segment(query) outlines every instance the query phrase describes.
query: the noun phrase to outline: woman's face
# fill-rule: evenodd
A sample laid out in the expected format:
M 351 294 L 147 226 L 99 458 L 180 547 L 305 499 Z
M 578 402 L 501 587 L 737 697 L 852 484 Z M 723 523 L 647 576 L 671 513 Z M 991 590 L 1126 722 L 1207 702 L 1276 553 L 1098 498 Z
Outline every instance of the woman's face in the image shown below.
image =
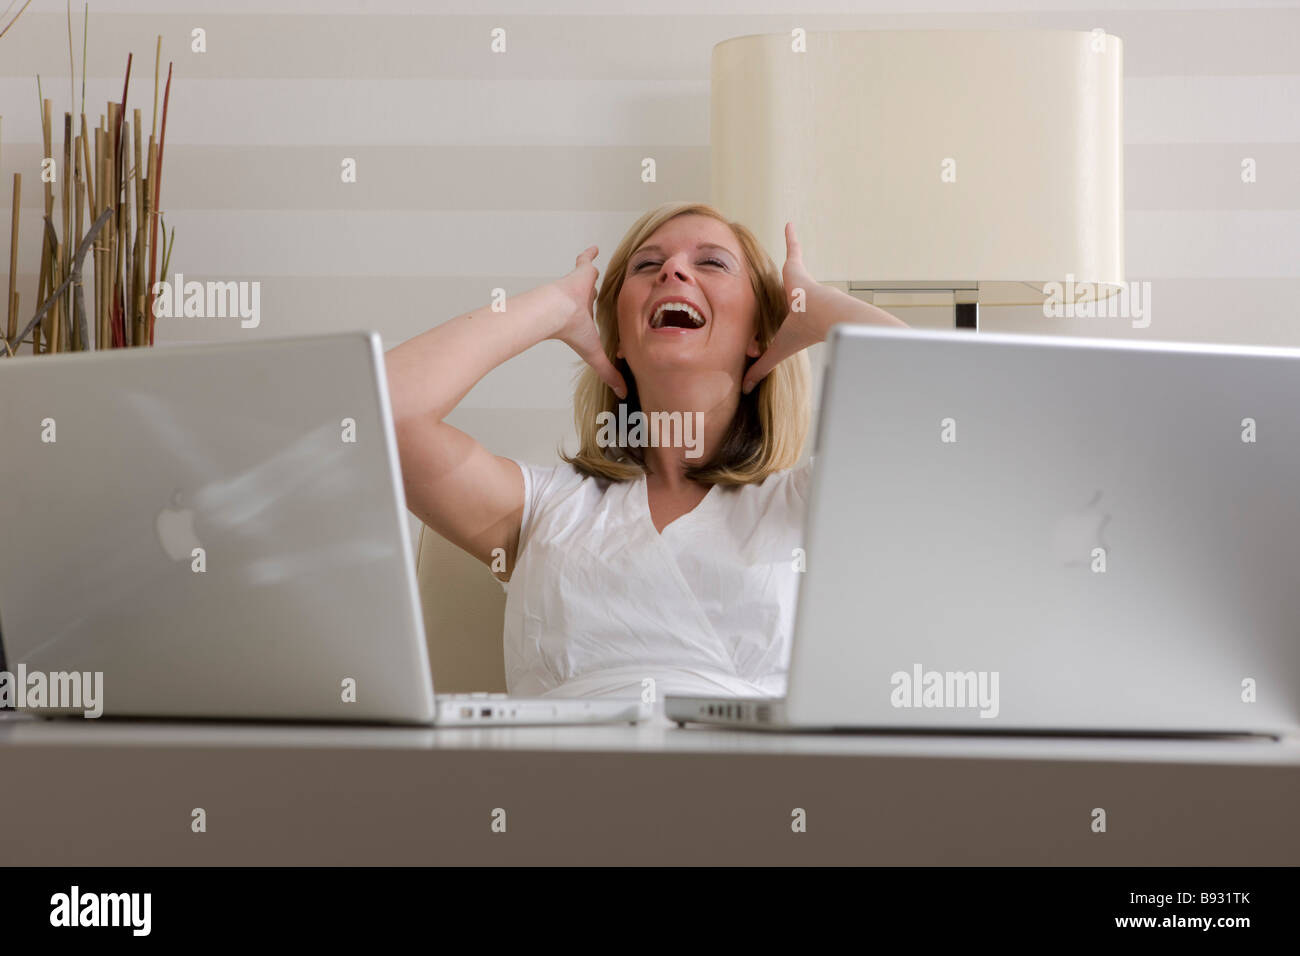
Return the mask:
M 709 216 L 690 214 L 678 216 L 661 225 L 629 258 L 617 303 L 619 339 L 618 357 L 625 357 L 642 391 L 664 373 L 686 371 L 724 373 L 734 378 L 734 387 L 739 389 L 746 366 L 745 356 L 757 357 L 760 352 L 756 336 L 757 301 L 740 245 L 726 224 Z M 657 318 L 656 309 L 661 302 L 674 299 L 687 301 L 698 314 L 698 319 L 683 311 L 669 311 Z

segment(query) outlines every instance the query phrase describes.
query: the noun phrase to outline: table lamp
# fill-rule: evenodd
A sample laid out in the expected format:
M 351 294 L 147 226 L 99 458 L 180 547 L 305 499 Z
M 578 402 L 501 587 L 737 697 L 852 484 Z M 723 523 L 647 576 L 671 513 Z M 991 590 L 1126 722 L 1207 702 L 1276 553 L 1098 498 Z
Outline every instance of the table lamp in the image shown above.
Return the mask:
M 978 329 L 980 305 L 1039 305 L 1063 292 L 1075 303 L 1114 295 L 1123 282 L 1122 41 L 1101 31 L 873 31 L 807 32 L 795 28 L 791 33 L 739 37 L 715 45 L 711 65 L 711 201 L 727 215 L 749 227 L 779 265 L 784 259 L 784 223 L 794 221 L 810 269 L 820 281 L 834 283 L 882 307 L 952 304 L 956 327 Z

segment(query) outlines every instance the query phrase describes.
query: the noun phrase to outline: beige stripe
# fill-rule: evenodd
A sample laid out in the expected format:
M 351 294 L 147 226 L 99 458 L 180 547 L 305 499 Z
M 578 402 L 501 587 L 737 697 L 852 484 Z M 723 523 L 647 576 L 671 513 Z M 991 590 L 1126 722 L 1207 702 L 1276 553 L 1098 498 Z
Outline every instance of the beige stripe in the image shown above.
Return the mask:
M 196 143 L 267 145 L 348 144 L 353 150 L 365 144 L 559 146 L 706 146 L 709 142 L 708 80 L 337 80 L 228 80 L 189 80 L 174 88 L 167 138 L 168 147 Z M 1244 77 L 1238 76 L 1132 77 L 1125 82 L 1125 139 L 1127 143 L 1216 142 L 1300 143 L 1300 75 Z M 0 102 L 17 104 L 5 118 L 5 144 L 40 143 L 34 82 L 28 78 L 0 78 Z M 100 112 L 107 97 L 120 98 L 121 86 L 105 80 L 88 83 L 87 102 Z M 52 81 L 45 87 L 59 115 L 67 108 L 67 89 Z M 143 104 L 152 92 L 142 83 L 127 103 Z
M 173 85 L 166 146 L 197 143 L 236 145 L 382 144 L 611 145 L 704 145 L 708 143 L 708 80 L 598 81 L 507 79 L 500 80 L 358 79 L 191 79 Z M 41 143 L 34 78 L 0 78 L 0 103 L 16 105 L 5 116 L 4 143 Z M 87 112 L 99 116 L 107 100 L 121 99 L 121 79 L 87 82 Z M 68 87 L 53 80 L 43 85 L 59 119 L 68 107 Z M 148 84 L 133 81 L 127 107 L 152 105 L 152 76 Z
M 1125 85 L 1124 126 L 1126 143 L 1234 143 L 1241 142 L 1284 143 L 1300 141 L 1300 75 L 1269 77 L 1221 76 L 1154 77 L 1127 81 Z
M 337 332 L 372 328 L 380 330 L 387 349 L 457 315 L 484 308 L 489 299 L 480 280 L 441 276 L 426 277 L 345 275 L 318 277 L 264 275 L 246 277 L 262 282 L 260 327 L 244 330 L 235 319 L 161 318 L 157 327 L 159 343 L 216 342 Z M 1152 324 L 1147 330 L 1135 329 L 1124 319 L 1044 319 L 1041 310 L 984 308 L 981 313 L 981 327 L 993 331 L 1027 331 L 1060 334 L 1287 345 L 1300 344 L 1300 322 L 1296 321 L 1296 302 L 1300 302 L 1300 278 L 1229 279 L 1151 278 Z M 539 390 L 557 407 L 567 404 L 568 377 L 574 367 L 567 346 L 546 343 L 512 361 L 496 373 L 503 381 L 501 394 L 470 392 L 474 404 L 527 407 L 535 404 Z M 549 277 L 515 275 L 501 279 L 509 294 L 517 294 L 550 281 Z M 952 318 L 936 313 L 932 322 L 919 320 L 917 309 L 897 313 L 912 325 L 950 327 Z M 35 289 L 36 273 L 19 273 L 21 290 Z M 202 281 L 221 278 L 207 273 L 186 274 L 186 280 Z
M 1129 279 L 1156 276 L 1196 278 L 1300 277 L 1300 211 L 1281 211 L 1182 211 L 1130 212 L 1126 217 L 1126 267 Z
M 482 302 L 490 298 L 490 290 L 512 275 L 545 275 L 571 269 L 578 253 L 593 242 L 601 247 L 597 266 L 603 269 L 618 240 L 643 210 L 586 212 L 553 211 L 549 212 L 297 211 L 199 211 L 167 210 L 167 225 L 177 231 L 171 271 L 208 273 L 238 280 L 264 274 L 315 276 L 348 275 L 454 275 L 479 278 Z M 36 271 L 40 223 L 31 215 L 24 217 L 18 270 Z
M 1044 334 L 1293 346 L 1300 345 L 1300 322 L 1296 321 L 1296 302 L 1300 302 L 1300 278 L 1228 279 L 1150 278 L 1149 327 L 1139 330 L 1127 319 L 1049 319 L 1034 308 L 986 308 L 981 311 L 981 327 L 988 331 L 1036 332 Z M 432 279 L 336 277 L 316 280 L 294 277 L 268 277 L 263 286 L 264 325 L 257 332 L 238 330 L 237 323 L 192 319 L 169 320 L 159 338 L 168 341 L 220 341 L 251 335 L 294 335 L 382 326 L 386 349 L 451 317 L 483 306 L 479 288 L 467 280 L 449 278 Z M 469 405 L 566 407 L 574 358 L 565 346 L 547 342 L 494 373 L 501 381 L 489 389 L 470 392 Z M 512 278 L 506 285 L 514 294 L 549 281 L 544 277 Z M 939 316 L 934 327 L 951 327 L 951 316 Z M 900 317 L 912 324 L 914 316 L 900 310 Z
M 492 453 L 540 464 L 557 463 L 555 442 L 567 440 L 566 449 L 571 451 L 577 446 L 570 408 L 554 409 L 519 408 L 507 409 L 479 409 L 459 407 L 448 416 L 449 423 L 473 436 Z
M 220 0 L 219 9 L 225 12 L 271 14 L 333 14 L 357 16 L 398 15 L 440 16 L 535 15 L 538 9 L 537 0 Z M 651 8 L 656 16 L 687 16 L 763 14 L 788 15 L 791 0 L 712 0 L 702 8 L 700 0 L 660 0 Z M 990 6 L 989 0 L 926 0 L 917 4 L 907 0 L 817 0 L 817 9 L 834 13 L 885 12 L 900 10 L 956 12 L 982 11 Z M 647 16 L 646 0 L 549 0 L 544 7 L 549 14 L 589 17 L 595 15 Z M 162 14 L 179 10 L 204 12 L 219 8 L 213 0 L 113 0 L 113 9 L 120 12 Z M 1225 0 L 1107 0 L 1115 9 L 1217 9 L 1225 6 Z M 1071 10 L 1079 8 L 1078 0 L 998 0 L 997 8 L 1010 11 Z M 32 12 L 61 13 L 64 0 L 34 0 Z M 1278 0 L 1228 0 L 1241 9 L 1276 6 Z
M 709 189 L 709 151 L 707 146 L 656 146 L 652 148 L 595 146 L 275 146 L 167 145 L 162 207 L 193 210 L 336 209 L 488 210 L 554 210 L 593 211 L 653 206 L 682 196 L 707 197 Z M 4 147 L 5 167 L 39 174 L 40 145 L 24 144 Z M 647 154 L 656 159 L 658 182 L 641 182 L 641 161 Z M 341 164 L 345 155 L 357 161 L 357 183 L 341 183 Z M 43 210 L 43 190 L 24 190 L 23 209 Z M 0 186 L 0 209 L 11 204 L 12 176 Z
M 757 14 L 746 8 L 729 17 L 708 12 L 683 21 L 661 6 L 632 6 L 637 16 L 608 15 L 603 5 L 580 17 L 537 15 L 536 8 L 524 10 L 504 21 L 482 9 L 469 16 L 439 15 L 446 5 L 424 8 L 433 15 L 271 15 L 231 12 L 226 4 L 195 4 L 196 13 L 122 13 L 92 8 L 88 76 L 121 78 L 128 50 L 152 73 L 155 36 L 163 35 L 163 70 L 171 59 L 187 79 L 357 76 L 398 78 L 707 79 L 711 48 L 727 38 L 754 33 L 787 33 L 794 25 L 813 31 L 867 29 L 1102 29 L 1125 40 L 1125 68 L 1129 76 L 1172 74 L 1272 74 L 1296 71 L 1295 37 L 1300 34 L 1300 11 L 1293 9 L 1157 10 L 1043 10 L 1041 1 L 1022 11 L 976 10 L 972 12 L 913 12 L 900 2 L 898 11 L 832 13 L 820 2 L 815 12 Z M 23 44 L 14 44 L 0 63 L 0 76 L 50 75 L 68 60 L 65 12 L 36 13 L 34 5 L 22 17 Z M 491 53 L 491 30 L 498 25 L 507 29 L 507 53 Z M 207 53 L 191 53 L 191 30 L 198 25 L 207 31 Z M 73 18 L 79 66 L 81 19 Z
M 372 146 L 346 150 L 336 146 L 270 147 L 177 145 L 168 149 L 163 207 L 194 210 L 355 209 L 574 211 L 645 208 L 682 196 L 709 195 L 709 151 L 707 147 L 626 147 Z M 1125 148 L 1126 205 L 1130 211 L 1178 209 L 1300 209 L 1300 144 L 1136 144 Z M 39 146 L 24 144 L 5 149 L 6 167 L 35 171 L 39 163 Z M 357 160 L 358 182 L 344 186 L 339 180 L 340 161 L 345 152 Z M 647 152 L 655 158 L 661 176 L 656 184 L 640 182 L 641 160 Z M 1257 182 L 1242 183 L 1241 162 L 1248 156 L 1256 161 Z M 24 211 L 42 209 L 42 192 L 31 189 L 24 194 Z M 11 204 L 12 178 L 0 184 L 0 209 Z
M 513 276 L 558 276 L 569 270 L 578 251 L 595 242 L 601 249 L 595 264 L 603 271 L 618 242 L 640 210 L 609 212 L 275 212 L 172 211 L 166 216 L 177 237 L 170 271 L 235 280 L 271 275 L 314 277 L 460 276 L 477 290 L 464 308 L 490 301 L 493 287 L 514 295 Z M 1282 211 L 1180 211 L 1130 212 L 1125 220 L 1128 278 L 1300 278 L 1300 210 Z M 40 224 L 33 214 L 24 217 L 19 249 L 19 273 L 29 276 L 19 287 L 24 301 L 32 301 Z M 816 275 L 816 249 L 804 250 L 810 267 Z M 768 250 L 778 265 L 784 260 L 784 250 Z
M 1139 144 L 1125 146 L 1125 183 L 1126 207 L 1130 210 L 1161 210 L 1184 209 L 1213 210 L 1300 210 L 1300 142 L 1293 143 L 1173 144 Z M 1255 183 L 1243 182 L 1243 160 L 1254 159 Z
M 597 266 L 603 269 L 620 238 L 642 210 L 594 212 L 299 212 L 227 212 L 173 211 L 167 218 L 178 234 L 173 270 L 192 268 L 237 278 L 266 271 L 270 263 L 275 273 L 302 275 L 458 275 L 478 277 L 486 290 L 500 283 L 502 275 L 544 275 L 572 267 L 573 256 L 592 242 L 601 247 Z M 1276 211 L 1130 211 L 1126 217 L 1126 259 L 1129 277 L 1172 276 L 1201 278 L 1300 277 L 1300 210 Z M 31 262 L 20 256 L 21 269 L 35 266 L 35 244 L 24 243 Z M 811 269 L 816 275 L 817 249 L 804 249 Z M 784 260 L 784 249 L 768 249 L 778 264 Z

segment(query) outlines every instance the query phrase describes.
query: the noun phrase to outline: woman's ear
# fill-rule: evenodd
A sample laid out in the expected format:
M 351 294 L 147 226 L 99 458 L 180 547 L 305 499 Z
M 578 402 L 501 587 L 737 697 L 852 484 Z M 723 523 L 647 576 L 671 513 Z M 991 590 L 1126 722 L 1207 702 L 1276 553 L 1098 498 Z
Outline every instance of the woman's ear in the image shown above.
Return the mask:
M 746 350 L 746 355 L 752 358 L 758 358 L 763 352 L 756 333 L 751 339 Z

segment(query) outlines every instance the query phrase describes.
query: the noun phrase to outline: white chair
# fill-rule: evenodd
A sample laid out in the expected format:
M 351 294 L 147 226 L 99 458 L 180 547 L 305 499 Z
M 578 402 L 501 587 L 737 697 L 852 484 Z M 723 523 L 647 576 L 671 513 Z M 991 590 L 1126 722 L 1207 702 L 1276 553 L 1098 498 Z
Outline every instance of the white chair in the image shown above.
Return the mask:
M 485 565 L 421 523 L 417 548 L 416 569 L 429 654 L 435 689 L 437 693 L 506 692 L 503 649 L 503 620 L 506 595 L 500 584 Z

